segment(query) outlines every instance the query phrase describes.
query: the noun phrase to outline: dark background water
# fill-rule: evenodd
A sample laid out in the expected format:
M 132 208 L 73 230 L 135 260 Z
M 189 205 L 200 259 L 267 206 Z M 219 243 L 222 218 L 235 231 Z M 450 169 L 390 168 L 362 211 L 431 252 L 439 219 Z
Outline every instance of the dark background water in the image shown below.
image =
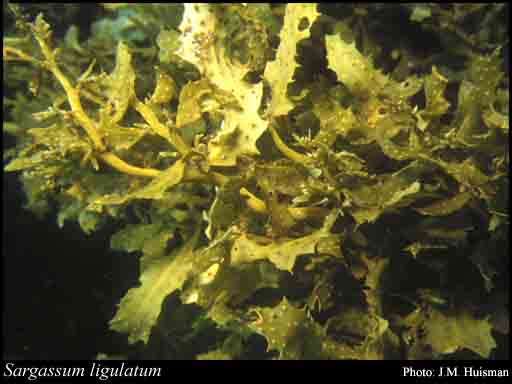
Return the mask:
M 22 208 L 24 201 L 23 192 L 15 174 L 4 174 L 3 181 L 3 343 L 4 358 L 43 359 L 89 359 L 95 357 L 97 352 L 105 352 L 119 350 L 124 342 L 124 337 L 108 331 L 108 321 L 113 317 L 115 306 L 129 286 L 133 286 L 137 279 L 137 261 L 136 256 L 109 252 L 109 228 L 89 236 L 83 233 L 76 223 L 67 222 L 60 230 L 53 215 L 42 221 Z

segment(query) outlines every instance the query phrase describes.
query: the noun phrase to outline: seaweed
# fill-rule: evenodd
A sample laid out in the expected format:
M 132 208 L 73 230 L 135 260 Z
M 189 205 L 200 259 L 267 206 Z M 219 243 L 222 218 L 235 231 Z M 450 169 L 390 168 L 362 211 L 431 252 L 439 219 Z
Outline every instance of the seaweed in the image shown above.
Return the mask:
M 467 305 L 473 299 L 497 295 L 508 272 L 500 267 L 508 256 L 495 242 L 508 242 L 508 199 L 503 195 L 508 183 L 508 72 L 503 70 L 504 50 L 509 44 L 501 21 L 508 5 L 347 5 L 330 7 L 313 4 L 191 4 L 127 4 L 103 5 L 102 15 L 85 40 L 71 24 L 64 37 L 54 38 L 47 16 L 41 12 L 33 21 L 19 7 L 9 4 L 15 22 L 4 36 L 4 134 L 16 137 L 17 146 L 4 154 L 6 172 L 18 172 L 33 213 L 49 215 L 54 206 L 59 225 L 75 220 L 87 234 L 100 231 L 105 220 L 116 221 L 124 227 L 112 237 L 111 249 L 140 253 L 140 285 L 129 290 L 119 304 L 109 329 L 126 334 L 130 343 L 148 344 L 152 331 L 156 336 L 165 299 L 178 294 L 180 305 L 199 307 L 193 327 L 181 335 L 189 340 L 205 337 L 204 329 L 218 333 L 215 341 L 194 355 L 198 359 L 237 359 L 249 356 L 267 359 L 445 359 L 464 349 L 488 359 L 497 345 L 493 334 L 509 332 L 492 319 L 508 309 L 503 302 L 483 311 Z M 390 41 L 384 33 L 390 12 L 395 12 L 403 26 L 419 32 Z M 414 39 L 437 35 L 442 46 L 453 45 L 453 50 L 417 52 L 410 48 Z M 476 15 L 485 15 L 481 34 L 472 30 L 466 22 Z M 460 280 L 459 271 L 475 267 L 480 275 L 477 281 Z M 252 337 L 264 337 L 267 350 L 257 352 Z M 479 286 L 480 293 L 464 289 L 464 283 Z M 425 282 L 424 275 L 439 273 L 440 278 Z M 129 221 L 127 212 L 136 212 L 137 222 Z

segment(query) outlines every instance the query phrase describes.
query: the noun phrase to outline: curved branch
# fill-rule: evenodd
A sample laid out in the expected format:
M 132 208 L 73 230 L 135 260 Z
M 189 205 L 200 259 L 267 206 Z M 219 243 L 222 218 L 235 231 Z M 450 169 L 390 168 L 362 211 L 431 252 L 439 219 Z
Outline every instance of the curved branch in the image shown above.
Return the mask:
M 79 93 L 77 90 L 59 68 L 55 60 L 55 52 L 50 49 L 45 40 L 34 28 L 34 36 L 37 41 L 46 60 L 43 64 L 55 77 L 58 80 L 65 91 L 74 116 L 78 122 L 84 129 L 93 142 L 96 149 L 100 151 L 104 151 L 105 147 L 96 126 L 85 112 L 81 104 Z
M 298 152 L 294 150 L 287 146 L 285 142 L 281 139 L 275 128 L 273 124 L 269 124 L 268 129 L 277 147 L 282 153 L 285 156 L 291 160 L 297 162 L 304 164 L 310 161 L 310 158 L 305 155 Z
M 149 168 L 143 168 L 131 165 L 127 163 L 112 153 L 106 152 L 99 155 L 102 160 L 109 165 L 118 170 L 124 173 L 138 176 L 149 177 L 157 177 L 161 172 L 160 170 Z

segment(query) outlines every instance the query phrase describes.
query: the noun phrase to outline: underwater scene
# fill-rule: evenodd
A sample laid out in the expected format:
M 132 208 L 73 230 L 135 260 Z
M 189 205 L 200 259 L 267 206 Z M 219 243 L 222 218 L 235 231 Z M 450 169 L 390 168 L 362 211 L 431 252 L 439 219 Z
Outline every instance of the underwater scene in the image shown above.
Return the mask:
M 180 4 L 152 3 L 15 4 L 3 1 L 3 159 L 4 359 L 333 360 L 509 360 L 509 5 L 505 3 L 292 3 Z

